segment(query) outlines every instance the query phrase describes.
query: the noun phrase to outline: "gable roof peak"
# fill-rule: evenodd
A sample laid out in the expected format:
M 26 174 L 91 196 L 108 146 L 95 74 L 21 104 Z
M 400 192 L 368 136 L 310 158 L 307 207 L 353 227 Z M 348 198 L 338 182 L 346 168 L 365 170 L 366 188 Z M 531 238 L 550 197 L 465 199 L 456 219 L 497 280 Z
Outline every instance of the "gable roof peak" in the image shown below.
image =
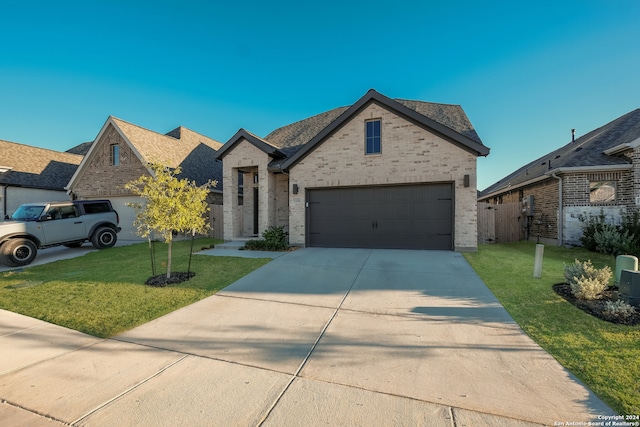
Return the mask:
M 321 143 L 352 118 L 373 102 L 377 103 L 419 126 L 427 128 L 460 147 L 479 156 L 485 156 L 489 154 L 489 148 L 482 143 L 471 123 L 461 107 L 443 104 L 436 104 L 419 101 L 394 100 L 370 88 L 367 93 L 352 105 L 343 109 L 329 110 L 340 113 L 321 128 L 311 134 L 310 139 L 303 141 L 296 136 L 295 141 L 300 143 L 300 148 L 279 166 L 284 170 L 288 169 L 313 150 L 316 145 Z M 283 133 L 287 126 L 276 131 Z M 328 113 L 324 113 L 313 117 L 322 117 Z M 276 130 L 266 138 L 271 139 Z M 295 144 L 289 143 L 285 146 L 294 146 Z M 305 122 L 304 120 L 289 127 Z

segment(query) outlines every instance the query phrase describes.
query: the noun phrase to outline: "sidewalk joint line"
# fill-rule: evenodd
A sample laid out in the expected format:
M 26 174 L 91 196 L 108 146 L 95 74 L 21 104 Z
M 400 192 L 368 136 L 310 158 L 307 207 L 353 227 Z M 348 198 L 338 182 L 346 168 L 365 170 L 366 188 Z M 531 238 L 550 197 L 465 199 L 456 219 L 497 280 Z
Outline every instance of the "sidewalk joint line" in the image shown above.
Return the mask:
M 148 382 L 152 379 L 158 376 L 167 370 L 186 359 L 190 355 L 184 355 L 184 356 L 164 367 L 154 374 L 146 378 L 117 395 L 101 404 L 76 420 L 71 423 L 71 425 L 74 425 L 115 401 L 119 399 L 123 396 L 138 388 L 140 386 Z
M 311 348 L 296 371 L 291 377 L 285 386 L 276 398 L 273 403 L 266 412 L 257 425 L 259 427 L 263 425 L 289 388 L 295 379 L 298 378 L 300 373 L 314 351 L 319 342 L 324 335 L 327 329 L 341 308 L 356 281 L 364 269 L 365 265 L 373 252 L 371 249 L 362 264 L 347 290 L 339 303 L 321 331 Z
M 62 420 L 49 415 L 44 414 L 32 409 L 4 399 L 0 399 L 0 404 L 6 404 L 12 407 L 18 408 L 19 409 L 44 418 L 50 420 L 60 423 L 64 425 L 68 425 L 68 423 Z
M 452 427 L 457 427 L 456 417 L 454 412 L 454 408 L 450 406 L 448 408 Z

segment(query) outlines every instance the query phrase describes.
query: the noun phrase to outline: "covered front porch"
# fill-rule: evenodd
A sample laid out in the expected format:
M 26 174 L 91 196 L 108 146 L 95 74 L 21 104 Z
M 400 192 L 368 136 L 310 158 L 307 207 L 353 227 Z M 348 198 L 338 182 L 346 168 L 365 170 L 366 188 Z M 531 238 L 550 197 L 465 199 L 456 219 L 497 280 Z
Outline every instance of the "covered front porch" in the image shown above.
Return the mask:
M 272 226 L 282 226 L 288 229 L 288 186 L 289 180 L 287 175 L 279 173 L 274 173 L 253 164 L 252 166 L 238 167 L 233 168 L 230 174 L 232 178 L 232 185 L 225 188 L 224 202 L 225 218 L 225 227 L 224 240 L 243 240 L 260 237 L 265 230 Z

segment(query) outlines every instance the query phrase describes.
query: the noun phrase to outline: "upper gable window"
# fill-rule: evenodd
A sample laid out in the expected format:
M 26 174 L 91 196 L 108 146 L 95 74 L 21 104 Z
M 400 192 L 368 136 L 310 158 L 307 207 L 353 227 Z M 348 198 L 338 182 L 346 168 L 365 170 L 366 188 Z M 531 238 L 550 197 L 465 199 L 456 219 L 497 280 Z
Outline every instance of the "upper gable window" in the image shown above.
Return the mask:
M 366 133 L 365 144 L 366 150 L 366 154 L 381 154 L 381 119 L 365 121 Z
M 110 147 L 110 164 L 113 166 L 117 166 L 120 164 L 119 145 L 117 144 L 112 144 Z
M 608 203 L 615 202 L 616 198 L 616 181 L 591 181 L 590 184 L 590 203 Z

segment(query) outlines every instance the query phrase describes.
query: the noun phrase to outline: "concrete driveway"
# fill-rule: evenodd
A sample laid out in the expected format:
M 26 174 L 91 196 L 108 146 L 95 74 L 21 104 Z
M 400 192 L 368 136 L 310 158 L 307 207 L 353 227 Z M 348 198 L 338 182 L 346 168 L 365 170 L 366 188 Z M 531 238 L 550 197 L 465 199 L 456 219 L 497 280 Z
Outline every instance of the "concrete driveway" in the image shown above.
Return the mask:
M 211 297 L 106 341 L 0 310 L 0 416 L 11 424 L 104 426 L 119 425 L 158 426 L 192 425 L 197 426 L 318 426 L 322 425 L 393 426 L 518 426 L 591 421 L 613 412 L 521 331 L 460 254 L 454 252 L 307 248 L 285 254 Z

